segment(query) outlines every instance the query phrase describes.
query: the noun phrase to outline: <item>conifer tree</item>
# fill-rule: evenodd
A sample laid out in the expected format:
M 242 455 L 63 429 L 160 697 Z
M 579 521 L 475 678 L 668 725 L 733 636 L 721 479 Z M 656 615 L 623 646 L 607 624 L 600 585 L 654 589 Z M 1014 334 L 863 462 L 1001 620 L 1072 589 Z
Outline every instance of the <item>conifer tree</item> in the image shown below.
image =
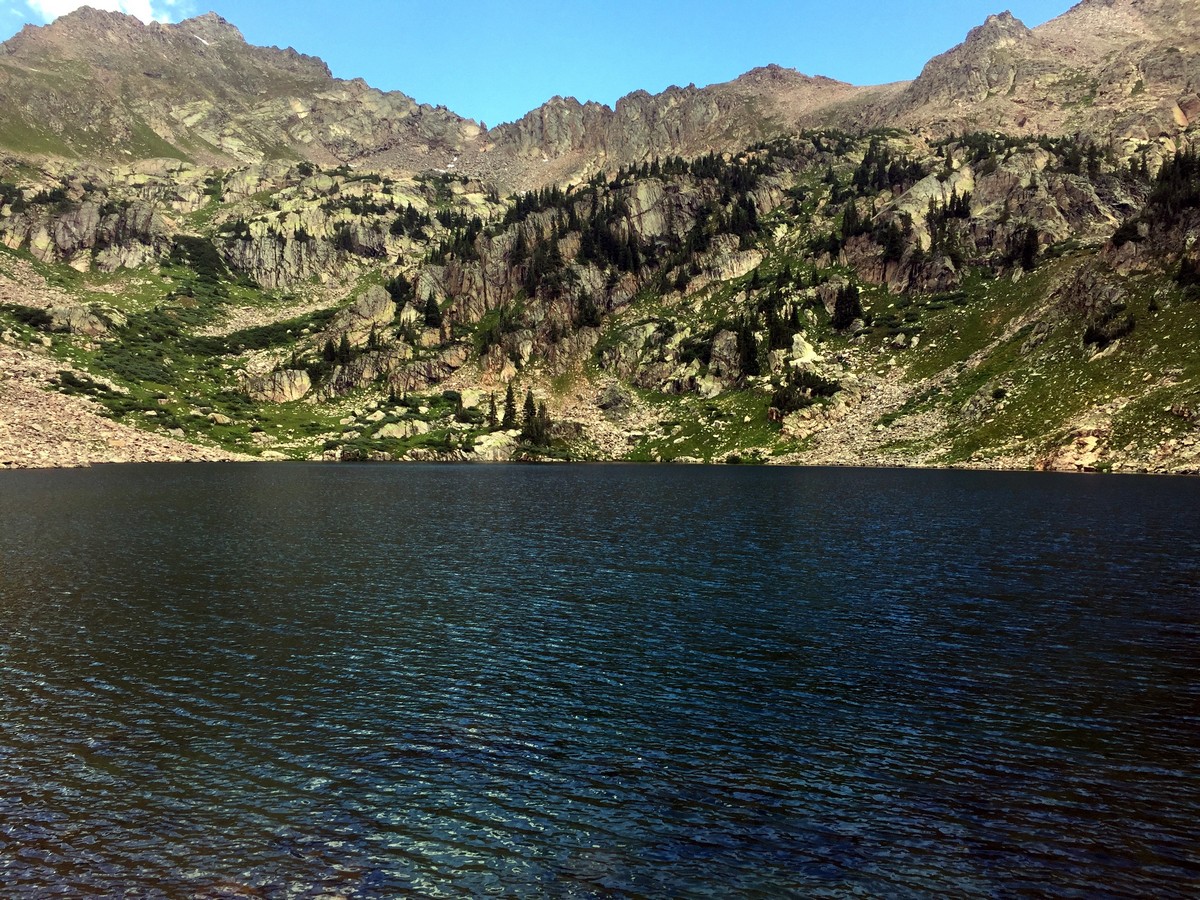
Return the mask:
M 839 289 L 836 299 L 831 323 L 833 328 L 840 331 L 846 329 L 856 320 L 864 317 L 859 295 L 859 288 L 855 285 L 847 285 Z
M 537 417 L 537 409 L 535 400 L 531 389 L 527 389 L 527 391 L 524 402 L 522 422 L 527 428 L 534 423 Z
M 1030 271 L 1035 267 L 1037 258 L 1039 253 L 1039 242 L 1037 230 L 1031 226 L 1027 228 L 1022 242 L 1020 263 L 1022 268 L 1026 271 Z
M 336 358 L 336 362 L 340 365 L 346 365 L 351 361 L 352 355 L 352 351 L 347 334 L 343 333 L 337 349 Z
M 496 428 L 498 424 L 498 415 L 495 394 L 493 392 L 489 394 L 489 404 L 487 418 L 489 428 Z
M 443 320 L 441 312 L 437 302 L 433 294 L 430 294 L 426 302 L 424 312 L 424 317 L 426 326 L 432 328 L 440 328 Z
M 515 395 L 511 381 L 507 387 L 501 426 L 505 431 L 516 427 L 516 412 Z

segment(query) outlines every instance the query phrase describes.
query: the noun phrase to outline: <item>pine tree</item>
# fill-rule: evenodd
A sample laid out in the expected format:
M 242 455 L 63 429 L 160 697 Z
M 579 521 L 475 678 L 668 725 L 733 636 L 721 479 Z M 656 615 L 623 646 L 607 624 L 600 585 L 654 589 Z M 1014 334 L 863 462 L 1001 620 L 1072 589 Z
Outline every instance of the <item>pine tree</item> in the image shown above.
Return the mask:
M 528 249 L 524 233 L 521 229 L 517 229 L 516 237 L 509 256 L 509 263 L 511 267 L 516 268 L 524 264 L 528 255 Z
M 850 327 L 856 319 L 863 319 L 863 311 L 860 300 L 859 289 L 856 285 L 847 285 L 839 289 L 836 300 L 831 323 L 833 328 L 840 331 Z
M 526 411 L 527 419 L 521 433 L 522 440 L 534 446 L 545 446 L 549 444 L 550 419 L 545 403 L 534 405 L 532 401 L 532 394 L 528 393 L 526 400 Z
M 322 354 L 322 358 L 325 363 L 331 364 L 335 362 L 337 358 L 337 350 L 331 338 L 325 342 Z
M 426 302 L 424 313 L 424 317 L 426 326 L 432 328 L 440 328 L 443 320 L 441 312 L 437 302 L 433 294 L 430 294 Z
M 516 425 L 516 412 L 515 395 L 511 381 L 507 387 L 501 424 L 502 429 L 507 430 L 514 428 Z
M 489 404 L 487 416 L 487 421 L 489 428 L 495 429 L 498 424 L 498 415 L 495 395 L 494 392 L 489 395 Z
M 534 423 L 537 417 L 537 409 L 535 400 L 531 389 L 527 389 L 527 391 L 524 402 L 522 423 L 527 427 Z
M 1022 244 L 1020 264 L 1025 271 L 1031 271 L 1035 267 L 1039 251 L 1039 244 L 1038 233 L 1032 226 L 1026 229 Z
M 845 208 L 842 219 L 841 233 L 843 242 L 862 233 L 862 224 L 855 200 L 851 200 Z
M 758 376 L 761 371 L 758 355 L 759 351 L 758 341 L 754 333 L 752 321 L 747 317 L 741 320 L 736 333 L 739 365 L 743 374 L 752 377 Z
M 340 365 L 346 365 L 351 361 L 352 355 L 352 351 L 347 334 L 343 333 L 337 349 L 336 358 L 336 362 Z

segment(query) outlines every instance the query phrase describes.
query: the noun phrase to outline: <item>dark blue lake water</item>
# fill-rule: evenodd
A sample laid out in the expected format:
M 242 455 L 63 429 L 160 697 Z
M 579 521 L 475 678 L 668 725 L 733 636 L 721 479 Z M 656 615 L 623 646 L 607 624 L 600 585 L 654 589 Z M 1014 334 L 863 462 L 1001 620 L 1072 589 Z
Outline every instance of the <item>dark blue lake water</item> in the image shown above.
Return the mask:
M 935 472 L 636 467 L 272 466 L 125 467 L 0 474 L 0 891 L 4 897 L 631 896 L 1196 896 L 1200 891 L 1200 480 Z

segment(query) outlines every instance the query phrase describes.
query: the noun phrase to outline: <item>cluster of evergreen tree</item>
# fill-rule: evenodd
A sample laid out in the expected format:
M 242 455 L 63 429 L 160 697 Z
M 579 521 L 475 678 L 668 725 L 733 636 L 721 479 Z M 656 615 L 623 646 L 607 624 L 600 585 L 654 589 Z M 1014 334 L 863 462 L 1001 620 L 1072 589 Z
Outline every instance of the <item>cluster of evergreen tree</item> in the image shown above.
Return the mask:
M 1185 213 L 1200 208 L 1200 155 L 1195 150 L 1179 151 L 1170 159 L 1165 162 L 1153 179 L 1149 179 L 1148 166 L 1144 158 L 1134 157 L 1130 162 L 1129 177 L 1136 180 L 1150 180 L 1150 187 L 1146 204 L 1141 212 L 1123 222 L 1113 235 L 1113 244 L 1118 247 L 1130 242 L 1141 242 L 1143 228 L 1156 229 L 1170 228 L 1180 222 Z M 1176 280 L 1181 286 L 1190 287 L 1200 282 L 1195 263 L 1186 255 L 1182 257 Z
M 347 334 L 343 333 L 338 344 L 334 344 L 332 337 L 326 340 L 322 353 L 322 361 L 328 368 L 335 365 L 346 366 L 354 359 L 354 353 Z
M 513 205 L 506 211 L 502 224 L 505 228 L 523 222 L 533 214 L 551 209 L 565 209 L 572 201 L 571 196 L 556 185 L 513 196 Z
M 1124 304 L 1114 304 L 1093 318 L 1086 327 L 1083 339 L 1085 344 L 1103 349 L 1122 337 L 1131 333 L 1137 324 L 1133 315 L 1128 313 Z
M 843 245 L 852 238 L 871 232 L 872 228 L 870 221 L 861 215 L 856 201 L 852 199 L 846 204 L 841 218 L 840 233 Z
M 953 188 L 950 196 L 945 205 L 939 206 L 934 198 L 930 200 L 927 216 L 927 222 L 931 230 L 936 227 L 952 219 L 968 219 L 971 214 L 971 206 L 972 196 L 970 192 L 959 195 L 956 188 Z
M 398 274 L 384 283 L 384 287 L 399 309 L 415 298 L 415 287 L 411 281 L 402 274 Z
M 857 138 L 844 131 L 833 129 L 827 129 L 817 132 L 813 132 L 808 135 L 814 148 L 818 153 L 831 155 L 837 157 L 843 157 L 847 155 L 857 142 Z
M 485 355 L 491 347 L 501 343 L 505 335 L 521 329 L 523 325 L 523 313 L 519 305 L 507 303 L 488 311 L 475 326 L 475 347 L 479 357 Z
M 840 384 L 807 370 L 789 369 L 782 384 L 772 393 L 771 406 L 785 414 L 813 405 L 819 398 L 832 396 L 840 390 Z
M 887 189 L 897 192 L 906 190 L 928 174 L 924 166 L 906 156 L 894 157 L 888 147 L 876 136 L 871 139 L 863 160 L 856 169 L 851 179 L 851 185 L 860 196 Z
M 865 319 L 865 314 L 861 304 L 860 291 L 857 285 L 849 284 L 838 289 L 831 320 L 832 327 L 836 330 L 841 331 L 850 327 L 856 319 Z
M 528 390 L 525 397 L 523 408 L 521 440 L 526 442 L 536 447 L 548 447 L 550 443 L 551 420 L 545 403 L 536 403 L 532 391 Z
M 580 246 L 576 259 L 583 264 L 594 264 L 601 268 L 614 267 L 619 271 L 637 273 L 641 271 L 644 261 L 644 250 L 632 228 L 618 229 L 618 225 L 628 214 L 628 207 L 623 197 L 615 200 L 609 198 L 602 203 L 592 202 L 590 214 L 577 225 L 580 233 Z
M 1092 141 L 1071 136 L 1054 137 L 1042 136 L 1037 141 L 1039 147 L 1057 156 L 1057 166 L 1059 170 L 1069 174 L 1084 176 L 1094 180 L 1099 177 L 1102 171 L 1101 161 L 1111 157 L 1111 153 L 1103 151 Z
M 427 229 L 432 227 L 432 221 L 427 213 L 417 212 L 409 202 L 404 211 L 392 223 L 389 230 L 393 236 L 401 236 L 406 235 L 418 240 L 427 240 Z
M 874 238 L 880 245 L 882 249 L 882 257 L 884 262 L 898 262 L 902 259 L 911 234 L 911 221 L 906 220 L 903 227 L 893 219 L 876 226 L 873 233 Z
M 1127 180 L 1136 184 L 1144 184 L 1151 182 L 1151 175 L 1147 159 L 1144 155 L 1139 154 L 1131 157 L 1125 173 Z
M 580 292 L 576 300 L 574 323 L 576 327 L 597 327 L 601 324 L 602 316 L 600 308 L 592 294 L 586 290 Z
M 360 243 L 350 223 L 340 222 L 335 224 L 332 242 L 336 250 L 342 253 L 351 254 L 377 259 L 384 257 L 384 251 L 381 244 Z
M 35 194 L 30 201 L 31 205 L 52 207 L 54 211 L 60 213 L 66 211 L 70 206 L 69 195 L 65 184 L 50 188 L 44 189 Z
M 711 153 L 693 160 L 689 167 L 690 174 L 696 178 L 716 181 L 722 190 L 730 194 L 744 194 L 755 190 L 758 186 L 762 175 L 771 169 L 769 160 L 765 157 L 748 160 L 741 158 L 727 160 L 721 155 Z
M 1186 152 L 1177 151 L 1173 158 L 1165 161 L 1152 184 L 1148 200 L 1149 211 L 1160 220 L 1169 220 L 1180 215 L 1186 210 L 1200 208 L 1200 153 L 1193 149 Z
M 1031 271 L 1035 268 L 1040 251 L 1040 243 L 1039 234 L 1036 228 L 1031 225 L 1016 230 L 1012 233 L 1006 255 L 1006 261 L 1011 265 L 1019 265 L 1024 271 Z
M 535 230 L 531 246 L 524 229 L 518 228 L 508 257 L 509 265 L 518 272 L 522 288 L 527 296 L 532 297 L 540 292 L 547 297 L 559 297 L 573 280 L 574 273 L 568 270 L 560 248 L 561 235 L 557 223 L 546 236 Z
M 519 421 L 514 388 L 511 382 L 507 386 L 503 406 L 503 413 L 499 416 L 495 395 L 490 395 L 486 421 L 489 428 L 500 428 L 504 430 L 511 430 L 521 426 L 520 440 L 536 447 L 546 447 L 550 445 L 552 422 L 545 403 L 537 404 L 531 389 L 527 391 Z
M 739 369 L 746 377 L 756 377 L 760 375 L 762 370 L 759 344 L 755 330 L 755 323 L 753 315 L 745 315 L 739 321 L 735 330 L 737 346 Z
M 760 230 L 760 223 L 756 204 L 751 194 L 747 193 L 742 195 L 732 203 L 727 220 L 721 223 L 720 230 L 738 236 L 740 249 L 745 250 L 751 247 Z
M 231 240 L 249 240 L 251 236 L 249 226 L 244 218 L 240 217 L 234 220 L 230 220 L 222 224 L 218 229 L 218 233 Z
M 432 293 L 427 298 L 423 313 L 425 325 L 430 328 L 440 328 L 443 323 L 443 315 L 436 299 Z
M 0 181 L 0 207 L 9 206 L 13 213 L 19 213 L 24 211 L 28 205 L 25 199 L 23 191 L 15 184 Z
M 195 273 L 197 283 L 204 291 L 223 296 L 225 291 L 222 283 L 231 278 L 230 270 L 210 239 L 198 236 L 180 235 L 174 239 L 169 258 L 173 264 L 183 266 Z
M 458 218 L 451 216 L 446 217 L 452 224 L 451 234 L 438 242 L 437 246 L 430 250 L 428 258 L 429 262 L 435 265 L 444 265 L 452 257 L 461 261 L 478 260 L 479 254 L 476 241 L 483 230 L 483 223 L 480 217 L 476 216 L 468 220 L 460 214 Z M 439 212 L 439 222 L 443 218 Z
M 801 328 L 799 306 L 794 307 L 789 314 L 783 291 L 777 286 L 759 297 L 757 303 L 757 311 L 763 325 L 768 350 L 789 349 L 792 344 L 792 338 Z
M 949 226 L 952 221 L 969 219 L 971 212 L 971 193 L 958 194 L 956 189 L 952 189 L 952 194 L 945 205 L 940 205 L 931 197 L 926 217 L 926 221 L 930 234 L 930 244 L 929 253 L 934 254 L 941 253 L 949 257 L 955 266 L 962 266 L 964 254 L 960 245 L 958 232 Z
M 950 168 L 956 156 L 961 162 L 976 167 L 994 166 L 999 160 L 1001 156 L 1005 156 L 1013 150 L 1032 144 L 1032 138 L 1018 137 L 991 132 L 974 132 L 946 138 L 935 145 L 938 157 L 944 160 Z
M 325 199 L 321 205 L 325 211 L 333 213 L 345 210 L 356 216 L 384 215 L 394 211 L 394 205 L 390 203 L 383 203 L 364 197 L 348 197 L 338 196 Z
M 1092 180 L 1099 178 L 1102 172 L 1102 161 L 1105 155 L 1095 144 L 1089 142 L 1083 146 L 1073 143 L 1065 148 L 1060 159 L 1060 166 L 1065 173 L 1086 177 Z

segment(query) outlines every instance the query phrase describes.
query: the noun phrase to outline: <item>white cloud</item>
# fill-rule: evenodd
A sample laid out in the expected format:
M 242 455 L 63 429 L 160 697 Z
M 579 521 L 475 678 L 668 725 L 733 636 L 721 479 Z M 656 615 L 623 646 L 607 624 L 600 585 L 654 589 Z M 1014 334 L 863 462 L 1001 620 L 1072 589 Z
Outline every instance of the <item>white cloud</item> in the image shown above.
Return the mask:
M 175 21 L 188 14 L 190 4 L 181 0 L 82 0 L 26 0 L 29 9 L 44 22 L 49 22 L 78 8 L 86 5 L 98 9 L 122 12 L 136 17 L 143 22 L 157 21 L 164 22 Z

